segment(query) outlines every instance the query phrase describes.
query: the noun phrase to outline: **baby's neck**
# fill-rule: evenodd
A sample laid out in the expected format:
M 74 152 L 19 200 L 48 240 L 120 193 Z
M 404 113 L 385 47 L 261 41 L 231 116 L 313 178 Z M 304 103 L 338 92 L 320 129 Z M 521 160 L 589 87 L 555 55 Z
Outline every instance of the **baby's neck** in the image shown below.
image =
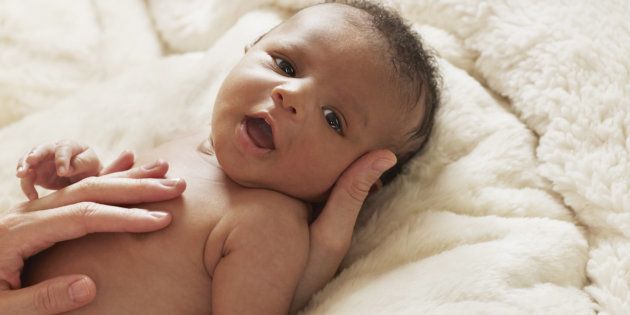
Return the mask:
M 199 132 L 195 134 L 203 138 L 197 147 L 197 150 L 203 154 L 208 155 L 215 157 L 215 150 L 211 138 L 208 133 Z M 303 200 L 286 194 L 286 193 L 274 190 L 275 192 L 281 193 L 295 199 L 297 199 L 305 203 L 308 207 L 308 213 L 309 223 L 312 222 L 322 209 L 323 202 L 314 203 L 309 201 Z M 228 174 L 224 172 L 224 173 L 231 181 L 245 189 L 249 189 L 250 187 L 244 186 L 233 180 Z M 264 189 L 273 190 L 263 187 L 255 187 L 258 189 Z M 221 166 L 217 159 L 217 165 Z

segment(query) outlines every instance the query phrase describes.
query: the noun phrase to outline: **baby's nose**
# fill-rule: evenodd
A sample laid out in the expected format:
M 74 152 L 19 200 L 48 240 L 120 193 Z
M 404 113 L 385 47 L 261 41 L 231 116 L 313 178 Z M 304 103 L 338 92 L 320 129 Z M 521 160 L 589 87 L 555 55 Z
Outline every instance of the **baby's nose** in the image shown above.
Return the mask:
M 272 98 L 274 102 L 275 105 L 281 108 L 283 108 L 289 111 L 293 114 L 294 114 L 298 113 L 295 107 L 289 104 L 288 100 L 286 98 L 287 92 L 277 88 L 272 91 Z

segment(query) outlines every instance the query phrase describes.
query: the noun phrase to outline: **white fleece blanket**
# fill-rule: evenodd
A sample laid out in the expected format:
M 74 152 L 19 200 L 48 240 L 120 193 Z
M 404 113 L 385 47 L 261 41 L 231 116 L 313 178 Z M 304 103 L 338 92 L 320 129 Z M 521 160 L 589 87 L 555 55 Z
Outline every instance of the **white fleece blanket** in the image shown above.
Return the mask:
M 630 314 L 630 57 L 630 3 L 626 1 L 566 1 L 400 0 L 391 2 L 410 20 L 439 55 L 444 84 L 444 99 L 427 152 L 411 163 L 402 177 L 369 202 L 362 213 L 351 250 L 343 263 L 344 270 L 309 303 L 303 314 L 370 314 L 479 313 Z M 237 1 L 97 0 L 92 1 L 0 0 L 0 190 L 0 210 L 21 199 L 17 182 L 13 176 L 17 158 L 35 144 L 61 138 L 73 138 L 91 144 L 106 161 L 126 147 L 141 151 L 159 144 L 176 133 L 208 123 L 213 99 L 222 77 L 238 59 L 245 44 L 280 21 L 288 13 L 312 1 L 278 0 Z

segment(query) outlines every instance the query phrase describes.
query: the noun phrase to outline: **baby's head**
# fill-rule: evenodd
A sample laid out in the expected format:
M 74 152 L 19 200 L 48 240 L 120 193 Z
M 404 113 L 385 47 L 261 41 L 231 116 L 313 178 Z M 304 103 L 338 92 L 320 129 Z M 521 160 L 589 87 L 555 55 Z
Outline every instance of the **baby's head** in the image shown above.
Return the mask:
M 244 57 L 225 79 L 217 97 L 212 118 L 212 140 L 218 161 L 228 176 L 241 185 L 275 190 L 306 201 L 319 201 L 324 197 L 343 171 L 363 154 L 376 149 L 388 149 L 396 154 L 399 163 L 381 178 L 387 182 L 400 172 L 401 166 L 418 152 L 426 142 L 432 127 L 434 114 L 438 101 L 437 74 L 432 59 L 423 48 L 418 36 L 396 14 L 372 3 L 360 1 L 350 1 L 342 3 L 329 3 L 312 6 L 302 10 L 264 35 L 246 50 Z

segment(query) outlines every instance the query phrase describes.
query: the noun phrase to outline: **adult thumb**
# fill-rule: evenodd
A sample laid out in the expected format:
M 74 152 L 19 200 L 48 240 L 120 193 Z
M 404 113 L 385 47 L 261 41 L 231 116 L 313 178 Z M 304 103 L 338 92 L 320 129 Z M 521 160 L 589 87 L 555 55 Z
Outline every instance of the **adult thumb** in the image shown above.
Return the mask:
M 11 291 L 6 291 L 4 298 L 0 297 L 0 303 L 1 309 L 9 314 L 56 314 L 70 311 L 86 305 L 92 301 L 96 295 L 96 287 L 93 281 L 89 277 L 82 275 L 69 275 L 50 279 L 29 287 Z
M 318 219 L 314 222 L 312 227 L 324 233 L 338 233 L 351 235 L 358 213 L 369 192 L 371 187 L 385 171 L 393 166 L 396 162 L 396 157 L 390 150 L 376 150 L 368 153 L 357 160 L 342 174 L 333 188 L 327 202 Z
M 358 211 L 361 207 L 367 196 L 372 186 L 384 172 L 393 166 L 396 162 L 396 157 L 391 151 L 385 150 L 379 150 L 370 152 L 362 157 L 350 166 L 339 179 L 331 194 L 328 205 L 347 210 L 354 211 Z

